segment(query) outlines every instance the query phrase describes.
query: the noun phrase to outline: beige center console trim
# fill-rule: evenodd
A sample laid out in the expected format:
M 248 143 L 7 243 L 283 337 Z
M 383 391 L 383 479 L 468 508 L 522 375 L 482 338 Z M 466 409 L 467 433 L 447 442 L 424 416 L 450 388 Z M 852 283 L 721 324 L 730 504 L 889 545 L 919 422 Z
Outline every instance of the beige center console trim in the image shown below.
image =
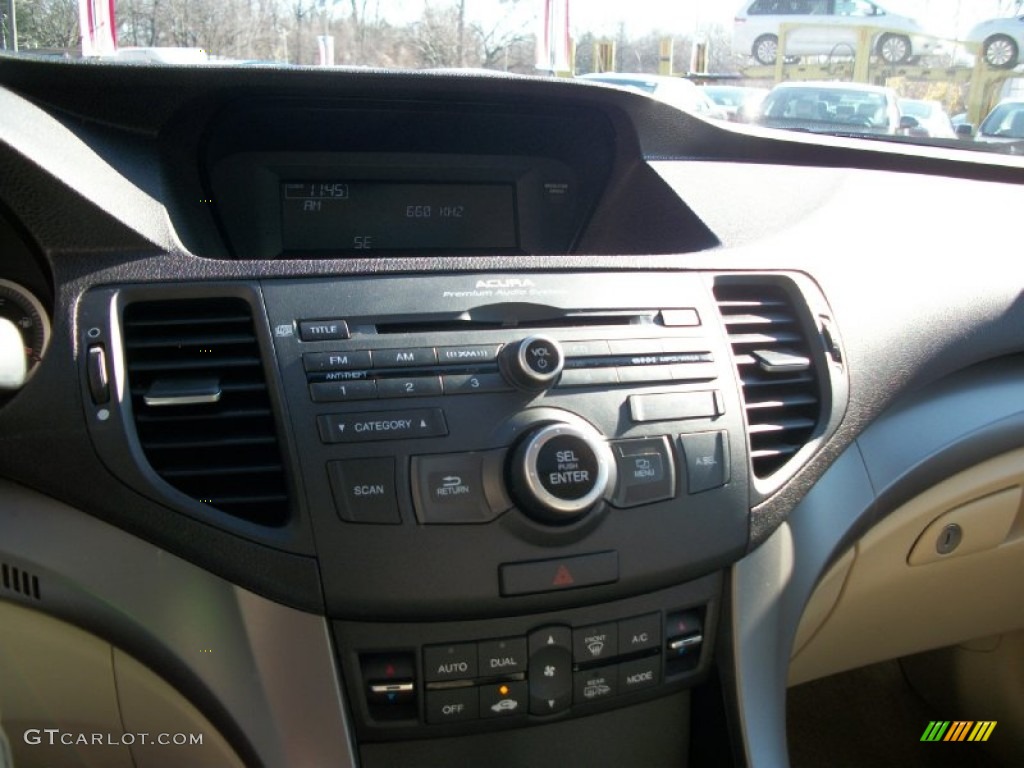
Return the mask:
M 1024 582 L 1024 514 L 1021 510 L 1021 489 L 1024 485 L 1024 449 L 986 461 L 946 479 L 886 516 L 831 568 L 816 589 L 805 610 L 794 646 L 789 675 L 791 685 L 867 664 L 951 645 L 981 636 L 1000 634 L 1024 627 L 1024 604 L 1018 586 Z M 941 532 L 951 523 L 958 524 L 962 539 L 947 555 L 935 549 Z
M 87 632 L 39 612 L 7 602 L 0 602 L 0 721 L 9 738 L 14 764 L 19 768 L 38 766 L 103 766 L 107 768 L 171 768 L 182 765 L 232 768 L 243 765 L 224 738 L 192 704 L 160 677 L 121 650 Z

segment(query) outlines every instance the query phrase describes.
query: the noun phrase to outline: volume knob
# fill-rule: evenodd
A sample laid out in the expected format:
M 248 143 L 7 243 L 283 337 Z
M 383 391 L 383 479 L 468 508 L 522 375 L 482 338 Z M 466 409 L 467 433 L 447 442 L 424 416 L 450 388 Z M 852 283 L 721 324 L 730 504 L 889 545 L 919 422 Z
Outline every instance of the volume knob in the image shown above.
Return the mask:
M 514 452 L 510 472 L 512 495 L 522 510 L 539 521 L 550 523 L 565 523 L 580 517 L 595 505 L 615 483 L 616 465 L 611 451 L 603 437 L 596 430 L 562 423 L 547 424 L 527 435 Z
M 540 391 L 553 385 L 561 373 L 564 363 L 564 355 L 561 345 L 555 340 L 545 335 L 532 335 L 503 348 L 498 362 L 505 377 L 513 386 L 526 391 Z

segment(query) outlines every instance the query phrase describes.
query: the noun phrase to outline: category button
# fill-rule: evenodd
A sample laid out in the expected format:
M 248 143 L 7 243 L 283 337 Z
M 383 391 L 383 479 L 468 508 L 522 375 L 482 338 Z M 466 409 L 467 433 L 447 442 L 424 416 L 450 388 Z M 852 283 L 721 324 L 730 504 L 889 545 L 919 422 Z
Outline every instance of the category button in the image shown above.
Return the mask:
M 618 652 L 618 629 L 616 624 L 610 623 L 573 630 L 573 651 L 575 663 L 587 663 L 616 656 Z
M 477 647 L 475 643 L 463 643 L 424 647 L 424 677 L 427 682 L 436 682 L 458 680 L 468 680 L 477 677 Z
M 321 440 L 326 443 L 342 443 L 423 438 L 447 435 L 447 428 L 442 409 L 416 409 L 412 410 L 322 415 L 317 420 Z
M 312 321 L 299 321 L 299 336 L 302 341 L 341 340 L 349 338 L 349 329 L 347 323 L 343 320 L 312 320 Z
M 355 459 L 328 462 L 327 467 L 336 509 L 343 520 L 359 523 L 396 524 L 401 522 L 396 493 L 394 459 L 390 457 Z

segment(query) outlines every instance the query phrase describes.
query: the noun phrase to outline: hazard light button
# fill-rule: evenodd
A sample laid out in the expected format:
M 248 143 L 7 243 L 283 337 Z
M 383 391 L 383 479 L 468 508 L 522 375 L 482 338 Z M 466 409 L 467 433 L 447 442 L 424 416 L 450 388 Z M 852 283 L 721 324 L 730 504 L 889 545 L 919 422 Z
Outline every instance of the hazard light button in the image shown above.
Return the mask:
M 499 568 L 500 591 L 503 596 L 522 595 L 563 590 L 616 582 L 619 576 L 617 551 L 602 552 L 565 558 L 503 564 Z

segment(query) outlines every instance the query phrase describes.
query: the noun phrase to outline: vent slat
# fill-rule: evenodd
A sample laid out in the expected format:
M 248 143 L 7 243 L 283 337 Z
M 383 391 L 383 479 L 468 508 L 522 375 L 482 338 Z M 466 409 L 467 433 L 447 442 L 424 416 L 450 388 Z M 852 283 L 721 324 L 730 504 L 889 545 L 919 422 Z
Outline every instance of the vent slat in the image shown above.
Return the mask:
M 162 350 L 170 348 L 195 347 L 217 347 L 223 345 L 252 345 L 257 340 L 249 333 L 232 333 L 210 334 L 196 333 L 190 336 L 182 335 L 178 336 L 137 338 L 126 343 L 126 349 L 132 352 L 137 352 L 149 350 Z
M 192 372 L 199 370 L 214 370 L 237 369 L 250 367 L 259 368 L 261 364 L 259 358 L 247 357 L 197 358 L 192 358 L 165 360 L 137 361 L 130 368 L 137 373 L 143 373 L 185 370 Z
M 744 283 L 720 281 L 714 287 L 714 294 L 726 329 L 742 390 L 749 432 L 751 463 L 755 477 L 767 478 L 784 466 L 812 436 L 819 422 L 822 400 L 810 345 L 790 296 L 780 285 L 763 282 Z
M 768 325 L 778 325 L 791 324 L 793 320 L 791 316 L 763 313 L 765 314 L 748 314 L 726 315 L 722 318 L 724 323 L 728 328 L 739 325 L 761 326 Z
M 167 483 L 201 503 L 252 522 L 274 526 L 286 524 L 289 513 L 288 485 L 279 447 L 273 411 L 263 373 L 262 358 L 248 303 L 235 297 L 144 302 L 129 305 L 124 312 L 125 356 L 132 404 L 140 445 L 154 471 Z M 147 405 L 144 398 L 156 380 L 158 389 L 196 378 L 198 372 L 218 383 L 220 394 L 218 402 L 157 407 Z
M 768 346 L 773 345 L 797 345 L 803 342 L 803 338 L 797 329 L 791 332 L 755 333 L 737 334 L 729 333 L 729 342 L 734 348 L 743 345 Z

